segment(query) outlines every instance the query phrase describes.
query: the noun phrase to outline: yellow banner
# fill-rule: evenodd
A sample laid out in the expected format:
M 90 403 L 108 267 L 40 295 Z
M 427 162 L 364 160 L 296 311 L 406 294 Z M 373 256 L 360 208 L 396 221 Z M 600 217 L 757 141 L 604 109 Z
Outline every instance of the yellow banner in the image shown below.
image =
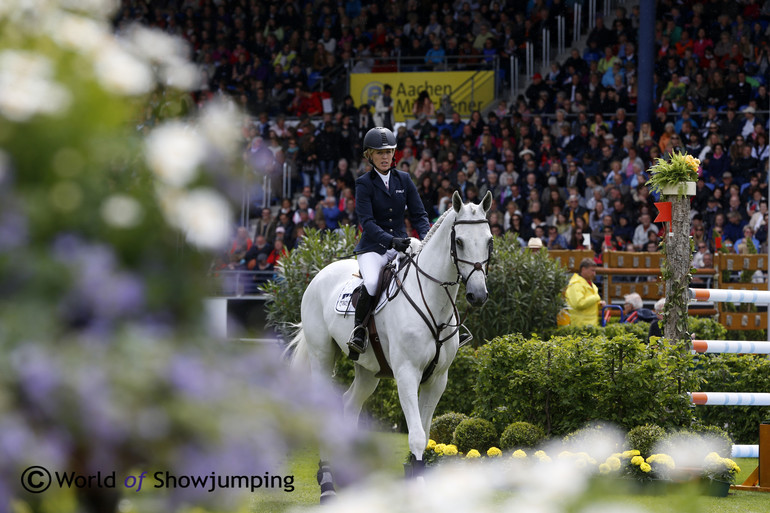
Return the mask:
M 493 71 L 456 71 L 452 72 L 414 72 L 350 74 L 350 93 L 357 107 L 368 103 L 373 110 L 377 97 L 381 95 L 385 84 L 389 84 L 393 89 L 391 95 L 394 100 L 394 120 L 399 123 L 412 118 L 412 105 L 421 91 L 426 90 L 438 110 L 442 103 L 442 96 L 447 95 L 455 111 L 466 118 L 475 110 L 480 110 L 493 101 L 495 92 Z

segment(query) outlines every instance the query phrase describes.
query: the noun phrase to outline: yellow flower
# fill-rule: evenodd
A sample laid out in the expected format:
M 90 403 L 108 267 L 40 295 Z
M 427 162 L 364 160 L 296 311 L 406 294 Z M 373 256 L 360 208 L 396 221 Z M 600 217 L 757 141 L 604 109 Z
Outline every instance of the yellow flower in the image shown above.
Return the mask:
M 546 462 L 550 462 L 551 458 L 543 451 L 539 450 L 534 453 L 534 455 L 539 461 Z
M 580 459 L 584 459 L 586 463 L 592 465 L 596 465 L 597 463 L 595 459 L 591 457 L 588 453 L 584 452 L 577 453 L 577 455 Z
M 429 450 L 434 449 L 436 445 L 437 445 L 435 441 L 429 438 L 426 449 Z
M 642 456 L 638 455 L 631 458 L 631 463 L 635 465 L 639 466 L 643 463 L 645 463 L 644 459 Z
M 559 459 L 568 459 L 573 457 L 573 453 L 569 452 L 571 451 L 564 451 L 560 452 L 558 456 Z
M 516 450 L 512 455 L 512 458 L 519 459 L 526 459 L 527 455 L 525 451 L 518 449 L 520 450 Z
M 444 444 L 436 444 L 433 449 L 436 454 L 440 455 L 444 454 L 445 448 L 446 450 L 446 445 Z
M 701 163 L 699 159 L 696 158 L 691 155 L 688 154 L 684 156 L 684 160 L 688 166 L 690 166 L 696 173 L 699 168 Z
M 655 463 L 666 467 L 672 470 L 675 468 L 675 463 L 672 457 L 666 454 L 654 454 L 647 458 L 646 462 L 650 464 Z
M 468 459 L 473 459 L 480 458 L 481 455 L 480 455 L 479 451 L 475 449 L 471 449 L 466 455 L 465 457 Z
M 625 458 L 632 458 L 632 457 L 640 455 L 640 451 L 636 450 L 627 450 L 622 453 L 622 457 Z
M 648 463 L 644 462 L 643 461 L 640 465 L 640 470 L 646 473 L 650 472 L 651 471 L 651 467 Z
M 621 462 L 619 458 L 615 456 L 610 456 L 605 462 L 612 471 L 616 471 L 620 469 L 621 467 Z
M 733 472 L 738 473 L 741 471 L 739 466 L 732 460 L 728 458 L 724 458 L 723 462 L 724 462 L 727 467 Z
M 611 470 L 610 466 L 606 463 L 603 463 L 599 465 L 599 470 L 600 474 L 608 474 L 612 471 Z
M 447 456 L 454 456 L 458 454 L 458 450 L 455 444 L 449 444 L 445 446 L 443 453 Z
M 490 457 L 498 457 L 502 456 L 502 452 L 499 448 L 495 447 L 491 447 L 487 452 L 487 456 Z
M 716 452 L 712 452 L 707 455 L 705 459 L 705 463 L 712 465 L 718 465 L 722 463 L 722 459 Z

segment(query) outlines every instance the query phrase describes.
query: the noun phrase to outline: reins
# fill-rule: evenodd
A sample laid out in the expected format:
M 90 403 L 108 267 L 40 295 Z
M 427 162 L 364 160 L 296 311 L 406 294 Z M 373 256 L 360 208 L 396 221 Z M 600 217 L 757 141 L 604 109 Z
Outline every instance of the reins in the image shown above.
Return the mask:
M 449 292 L 449 288 L 466 282 L 474 272 L 481 271 L 486 277 L 492 252 L 492 245 L 490 241 L 486 260 L 479 262 L 473 262 L 461 259 L 457 256 L 455 226 L 459 224 L 471 224 L 490 223 L 486 219 L 454 221 L 451 229 L 450 248 L 450 253 L 457 272 L 455 280 L 448 283 L 437 279 L 422 269 L 417 260 L 411 254 L 404 254 L 407 262 L 403 269 L 403 278 L 399 277 L 400 272 L 393 275 L 397 286 L 393 296 L 389 296 L 388 300 L 394 299 L 401 290 L 408 301 L 424 321 L 434 338 L 436 349 L 434 357 L 424 371 L 420 383 L 423 383 L 429 379 L 438 363 L 441 348 L 445 342 L 455 335 L 463 324 L 464 319 L 461 321 L 455 300 Z M 445 292 L 452 307 L 452 312 L 447 322 L 438 323 L 426 300 L 420 275 L 439 285 Z M 416 271 L 415 275 L 424 309 L 428 315 L 419 307 L 417 303 L 409 294 L 404 286 L 404 282 L 412 265 Z M 459 263 L 466 263 L 474 267 L 467 277 L 463 277 L 459 267 Z M 441 332 L 448 328 L 454 328 L 447 336 L 441 339 Z M 451 324 L 452 316 L 457 320 L 456 324 Z

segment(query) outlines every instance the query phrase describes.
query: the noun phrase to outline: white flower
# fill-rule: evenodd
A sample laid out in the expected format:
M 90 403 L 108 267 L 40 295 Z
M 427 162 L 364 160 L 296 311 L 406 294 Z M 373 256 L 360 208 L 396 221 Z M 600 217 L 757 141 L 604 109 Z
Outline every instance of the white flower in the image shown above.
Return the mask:
M 201 81 L 200 69 L 196 65 L 184 60 L 180 59 L 161 69 L 160 73 L 163 83 L 168 86 L 183 91 L 192 91 L 199 88 Z
M 119 0 L 60 0 L 62 7 L 76 11 L 88 13 L 103 19 L 109 18 L 117 9 L 119 5 Z
M 115 93 L 130 95 L 140 95 L 148 92 L 153 88 L 155 83 L 152 71 L 148 64 L 123 48 L 116 42 L 112 41 L 100 48 L 96 56 L 94 65 L 97 77 L 104 88 Z
M 241 132 L 239 126 L 240 114 L 234 104 L 228 100 L 216 99 L 206 103 L 199 117 L 199 125 L 202 136 L 220 151 L 227 154 L 235 151 L 240 144 L 241 136 Z
M 51 34 L 52 38 L 62 47 L 88 53 L 95 52 L 110 42 L 112 37 L 110 28 L 106 23 L 86 17 L 65 12 L 61 12 L 46 19 L 46 33 Z
M 137 24 L 130 27 L 126 34 L 126 41 L 135 53 L 149 62 L 157 64 L 160 77 L 165 85 L 181 90 L 194 90 L 200 85 L 200 75 L 198 67 L 189 61 L 190 51 L 188 43 L 182 38 L 172 36 L 157 29 L 151 29 Z
M 138 201 L 129 196 L 120 194 L 115 194 L 105 200 L 100 209 L 102 217 L 107 224 L 117 228 L 130 228 L 136 226 L 142 218 L 142 208 Z
M 181 187 L 186 185 L 195 178 L 197 169 L 206 155 L 206 141 L 194 130 L 179 122 L 171 122 L 160 126 L 153 130 L 146 139 L 146 156 L 148 164 L 155 174 L 166 184 L 177 187 Z
M 220 249 L 226 245 L 229 239 L 230 229 L 230 223 L 232 216 L 228 202 L 214 190 L 207 188 L 200 188 L 187 192 L 159 188 L 160 199 L 169 223 L 181 230 L 191 244 L 204 249 Z
M 50 79 L 53 75 L 53 66 L 50 60 L 43 56 L 33 52 L 18 50 L 5 50 L 0 53 L 0 114 L 14 121 L 23 122 L 38 114 L 56 114 L 62 112 L 68 108 L 71 102 L 71 94 L 67 89 Z

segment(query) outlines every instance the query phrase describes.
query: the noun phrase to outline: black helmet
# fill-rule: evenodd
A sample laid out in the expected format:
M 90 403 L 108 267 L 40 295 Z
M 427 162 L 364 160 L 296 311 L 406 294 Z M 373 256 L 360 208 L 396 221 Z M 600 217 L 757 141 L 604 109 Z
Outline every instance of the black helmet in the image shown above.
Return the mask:
M 364 150 L 371 149 L 379 150 L 380 149 L 395 149 L 397 145 L 395 136 L 390 129 L 382 127 L 376 127 L 369 130 L 366 134 L 363 141 L 363 146 Z

